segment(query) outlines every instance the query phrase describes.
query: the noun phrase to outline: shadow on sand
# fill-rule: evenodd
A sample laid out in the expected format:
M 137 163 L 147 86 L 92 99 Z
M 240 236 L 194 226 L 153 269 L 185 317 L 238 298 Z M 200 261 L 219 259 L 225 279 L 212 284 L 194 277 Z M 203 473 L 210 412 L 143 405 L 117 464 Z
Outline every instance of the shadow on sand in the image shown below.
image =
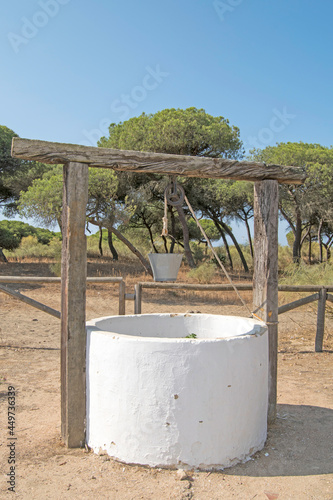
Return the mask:
M 333 447 L 332 443 L 333 433 L 333 410 L 328 408 L 302 405 L 278 405 L 276 422 L 269 429 L 267 442 L 263 450 L 255 455 L 252 460 L 225 470 L 224 474 L 233 475 L 259 477 L 288 476 L 301 476 L 325 474 L 333 473 Z

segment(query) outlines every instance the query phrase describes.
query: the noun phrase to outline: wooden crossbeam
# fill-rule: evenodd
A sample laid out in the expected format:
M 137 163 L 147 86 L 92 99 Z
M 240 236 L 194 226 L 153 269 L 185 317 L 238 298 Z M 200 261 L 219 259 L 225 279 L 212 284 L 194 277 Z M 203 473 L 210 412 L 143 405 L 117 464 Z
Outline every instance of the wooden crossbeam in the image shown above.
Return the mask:
M 33 299 L 24 295 L 19 292 L 11 290 L 5 286 L 0 286 L 0 291 L 21 301 L 46 313 L 51 315 L 59 319 L 61 318 L 61 314 L 60 312 Z
M 303 183 L 306 177 L 305 172 L 299 167 L 277 165 L 227 159 L 156 153 L 120 150 L 84 146 L 18 138 L 13 138 L 12 147 L 12 157 L 43 162 L 50 164 L 64 164 L 70 162 L 78 162 L 88 164 L 92 167 L 109 168 L 119 171 L 172 175 L 205 178 L 226 178 L 236 180 L 258 181 L 267 180 L 277 180 L 282 183 L 297 184 Z
M 312 295 L 292 302 L 281 306 L 278 309 L 278 313 L 279 315 L 299 307 L 310 303 L 319 299 L 319 293 L 316 293 Z

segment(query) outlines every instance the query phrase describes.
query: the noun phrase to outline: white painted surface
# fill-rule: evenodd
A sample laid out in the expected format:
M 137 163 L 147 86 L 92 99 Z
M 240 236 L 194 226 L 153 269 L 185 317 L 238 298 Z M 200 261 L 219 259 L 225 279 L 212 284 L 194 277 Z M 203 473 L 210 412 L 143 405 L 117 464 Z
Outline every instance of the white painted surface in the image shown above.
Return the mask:
M 98 318 L 87 323 L 87 443 L 94 451 L 105 450 L 112 457 L 125 462 L 153 466 L 193 467 L 206 469 L 227 467 L 245 459 L 264 446 L 267 430 L 268 342 L 266 326 L 258 321 L 246 318 L 200 314 L 152 314 L 144 315 Z M 182 338 L 194 332 L 198 339 Z
M 148 255 L 153 272 L 154 281 L 162 282 L 167 281 L 176 281 L 178 273 L 182 260 L 182 254 L 172 253 L 149 253 Z

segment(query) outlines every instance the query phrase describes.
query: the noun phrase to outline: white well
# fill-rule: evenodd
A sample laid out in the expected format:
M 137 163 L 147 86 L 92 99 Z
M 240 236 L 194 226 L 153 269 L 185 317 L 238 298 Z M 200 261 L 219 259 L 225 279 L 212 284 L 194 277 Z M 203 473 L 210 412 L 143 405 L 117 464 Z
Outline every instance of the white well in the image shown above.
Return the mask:
M 96 453 L 103 449 L 112 457 L 125 462 L 152 466 L 191 467 L 206 469 L 227 467 L 245 459 L 264 446 L 267 432 L 268 370 L 268 336 L 266 327 L 262 322 L 247 318 L 201 314 L 150 314 L 144 315 L 104 317 L 87 322 L 87 443 Z M 197 339 L 183 337 L 196 333 Z

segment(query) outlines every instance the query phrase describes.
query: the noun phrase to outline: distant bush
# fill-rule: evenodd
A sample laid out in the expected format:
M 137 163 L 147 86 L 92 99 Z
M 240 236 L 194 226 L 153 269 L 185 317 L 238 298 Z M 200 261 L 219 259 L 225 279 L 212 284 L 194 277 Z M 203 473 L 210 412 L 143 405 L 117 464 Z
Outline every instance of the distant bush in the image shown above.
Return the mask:
M 215 275 L 216 270 L 216 266 L 212 263 L 204 263 L 197 267 L 198 268 L 193 269 L 188 273 L 188 277 L 197 281 L 200 283 L 210 283 Z
M 32 235 L 22 238 L 21 242 L 18 248 L 14 249 L 13 251 L 7 252 L 8 257 L 19 259 L 32 258 L 37 258 L 35 259 L 44 258 L 60 258 L 61 252 L 61 242 L 58 238 L 54 238 L 47 244 L 43 244 L 39 242 L 37 237 Z
M 49 243 L 57 234 L 47 229 L 40 228 L 36 228 L 26 223 L 19 221 L 2 220 L 0 223 L 0 248 L 7 250 L 13 250 L 19 247 L 22 239 L 31 236 L 37 238 L 37 242 L 45 245 Z
M 282 276 L 279 280 L 279 284 L 298 285 L 333 285 L 333 263 L 327 263 L 317 264 L 310 266 L 302 262 L 299 264 L 295 264 L 293 263 L 286 267 Z

